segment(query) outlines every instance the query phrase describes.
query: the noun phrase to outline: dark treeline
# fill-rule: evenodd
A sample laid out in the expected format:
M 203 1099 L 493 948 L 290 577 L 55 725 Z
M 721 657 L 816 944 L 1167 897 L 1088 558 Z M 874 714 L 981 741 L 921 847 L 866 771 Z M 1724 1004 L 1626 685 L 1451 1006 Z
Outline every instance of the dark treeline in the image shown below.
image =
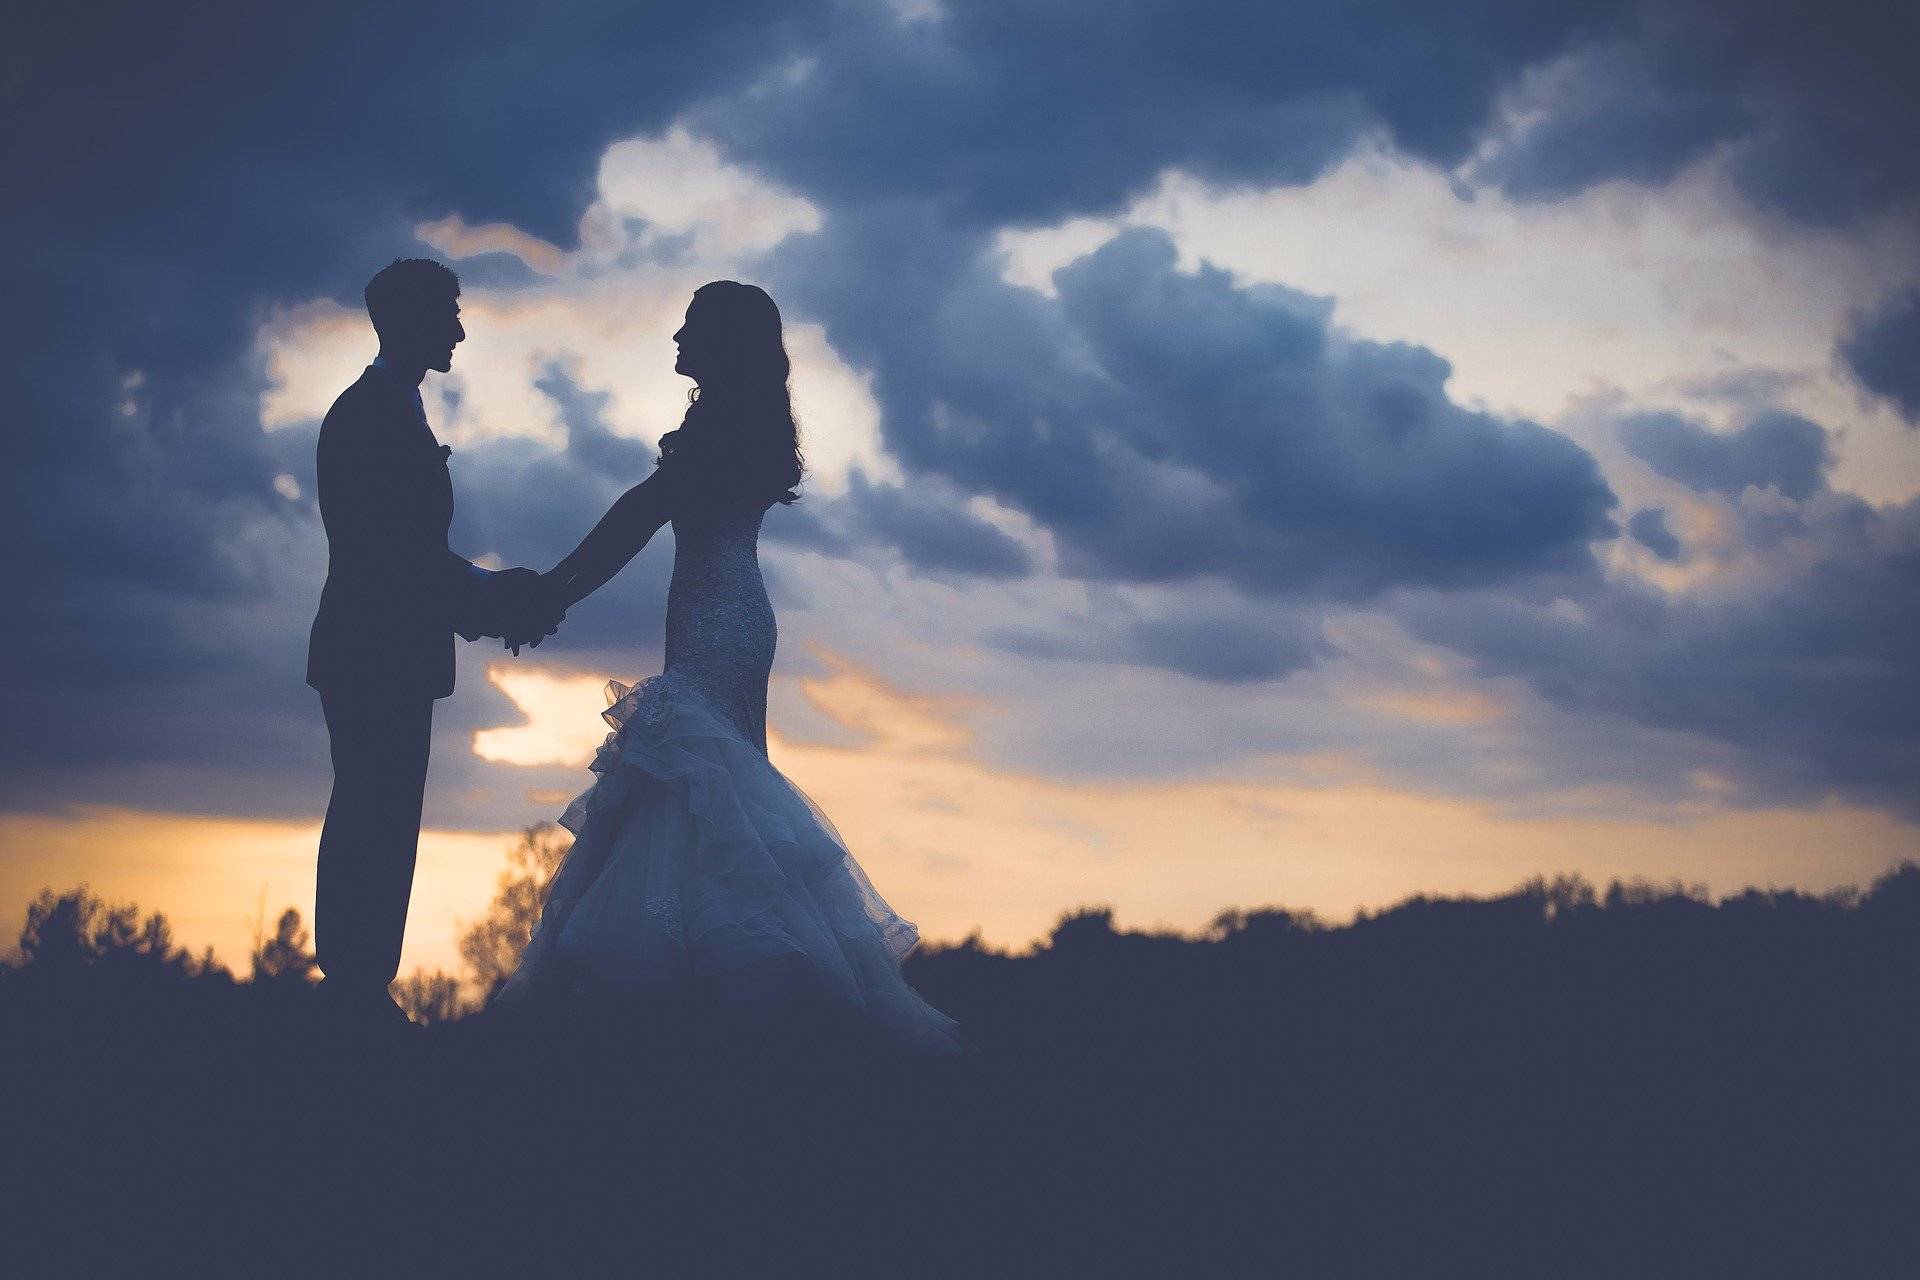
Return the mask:
M 175 943 L 163 919 L 77 893 L 44 895 L 29 912 L 16 965 L 0 972 L 6 1260 L 68 1274 L 582 1274 L 1831 1276 L 1918 1274 L 1920 868 L 1905 866 L 1858 893 L 1747 892 L 1718 902 L 1683 888 L 1539 879 L 1493 900 L 1417 898 L 1338 926 L 1284 910 L 1228 912 L 1197 937 L 1116 930 L 1106 910 L 1073 913 L 1027 955 L 963 944 L 925 950 L 908 963 L 914 985 L 965 1025 L 975 1050 L 958 1063 L 903 1062 L 803 1014 L 790 1025 L 721 1025 L 665 1010 L 618 1020 L 578 1009 L 532 1025 L 473 1011 L 473 989 L 512 964 L 518 929 L 558 851 L 530 832 L 490 917 L 467 934 L 467 975 L 415 974 L 404 997 L 430 1027 L 401 1043 L 345 1044 L 317 1019 L 304 923 L 290 911 L 257 943 L 245 981 Z

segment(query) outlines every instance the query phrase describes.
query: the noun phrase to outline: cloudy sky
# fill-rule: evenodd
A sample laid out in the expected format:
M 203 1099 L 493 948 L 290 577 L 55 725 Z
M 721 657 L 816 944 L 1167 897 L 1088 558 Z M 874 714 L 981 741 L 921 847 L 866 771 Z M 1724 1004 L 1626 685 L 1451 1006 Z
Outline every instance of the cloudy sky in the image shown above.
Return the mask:
M 35 890 L 78 882 L 170 912 L 183 936 L 239 960 L 261 910 L 311 902 L 312 846 L 328 788 L 324 728 L 302 664 L 326 556 L 311 484 L 317 420 L 374 351 L 358 291 L 392 257 L 438 255 L 462 273 L 468 341 L 424 395 L 455 468 L 457 550 L 547 568 L 648 468 L 686 401 L 668 340 L 694 286 L 724 276 L 763 284 L 784 310 L 810 475 L 801 504 L 769 514 L 762 554 L 782 633 L 771 698 L 773 758 L 833 816 L 886 897 L 932 936 L 1024 944 L 1070 906 L 1109 902 L 1125 924 L 1196 927 L 1224 907 L 1279 903 L 1340 915 L 1414 892 L 1498 891 L 1535 872 L 1823 887 L 1862 881 L 1920 848 L 1920 86 L 1905 64 L 1920 22 L 1883 3 L 1194 3 L 871 3 L 345 7 L 28 5 L 0 56 L 5 602 L 9 659 L 0 670 L 0 918 L 14 922 Z M 483 909 L 512 830 L 555 813 L 587 782 L 605 681 L 659 670 L 667 534 L 534 654 L 465 646 L 457 696 L 442 703 L 407 963 L 452 965 L 456 924 Z

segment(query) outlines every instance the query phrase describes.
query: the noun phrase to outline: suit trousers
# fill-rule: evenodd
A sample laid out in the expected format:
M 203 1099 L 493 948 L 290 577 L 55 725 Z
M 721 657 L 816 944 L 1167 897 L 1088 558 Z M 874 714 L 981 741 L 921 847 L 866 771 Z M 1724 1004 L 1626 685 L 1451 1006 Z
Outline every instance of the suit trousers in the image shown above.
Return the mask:
M 321 699 L 330 738 L 334 783 L 319 846 L 314 930 L 317 962 L 332 986 L 381 990 L 396 977 L 413 881 L 431 741 L 433 698 L 423 696 L 376 697 L 365 691 L 323 692 Z

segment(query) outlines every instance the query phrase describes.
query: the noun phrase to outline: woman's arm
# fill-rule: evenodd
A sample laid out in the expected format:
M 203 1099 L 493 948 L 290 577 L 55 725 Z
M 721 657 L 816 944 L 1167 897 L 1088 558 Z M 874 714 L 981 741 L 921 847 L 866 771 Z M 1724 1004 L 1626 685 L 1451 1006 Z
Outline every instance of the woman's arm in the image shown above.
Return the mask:
M 573 552 L 542 577 L 562 609 L 569 608 L 604 584 L 631 560 L 671 516 L 668 494 L 669 479 L 658 469 L 619 498 Z

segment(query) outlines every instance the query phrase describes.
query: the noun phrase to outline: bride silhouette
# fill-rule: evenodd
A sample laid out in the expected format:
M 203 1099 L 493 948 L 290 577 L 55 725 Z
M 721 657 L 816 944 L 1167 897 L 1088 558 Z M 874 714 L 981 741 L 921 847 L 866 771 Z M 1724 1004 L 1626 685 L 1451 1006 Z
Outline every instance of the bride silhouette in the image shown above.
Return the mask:
M 824 813 L 770 763 L 766 747 L 766 697 L 777 629 L 756 556 L 761 521 L 770 504 L 794 502 L 802 471 L 779 311 L 764 290 L 722 280 L 697 289 L 678 333 L 676 370 L 697 383 L 681 426 L 662 438 L 657 470 L 621 497 L 573 552 L 541 579 L 556 611 L 582 599 L 610 579 L 669 521 L 676 532 L 662 673 L 630 686 L 610 682 L 609 736 L 590 767 L 598 778 L 560 818 L 576 839 L 552 884 L 530 943 L 495 1003 L 523 1006 L 579 997 L 645 1008 L 652 1002 L 792 1010 L 813 999 L 915 1048 L 957 1048 L 957 1026 L 907 985 L 899 965 L 918 942 L 918 930 L 884 903 Z

